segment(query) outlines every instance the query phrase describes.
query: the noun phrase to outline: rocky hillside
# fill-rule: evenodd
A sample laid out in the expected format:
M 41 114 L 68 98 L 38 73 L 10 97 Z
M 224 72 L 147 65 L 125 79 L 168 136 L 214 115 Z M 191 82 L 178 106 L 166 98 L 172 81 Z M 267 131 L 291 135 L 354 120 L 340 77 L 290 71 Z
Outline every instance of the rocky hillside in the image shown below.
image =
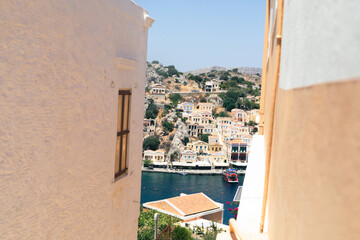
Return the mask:
M 222 81 L 226 81 L 234 77 L 237 77 L 250 82 L 254 83 L 256 85 L 260 85 L 261 81 L 261 68 L 244 67 L 232 68 L 231 69 L 217 66 L 195 70 L 184 73 L 180 72 L 172 65 L 164 66 L 157 61 L 147 62 L 146 82 L 146 86 L 150 86 L 154 84 L 162 84 L 166 86 L 169 91 L 174 92 L 178 92 L 201 91 L 207 81 L 216 80 Z
M 186 74 L 190 74 L 197 75 L 214 71 L 226 71 L 236 69 L 239 73 L 250 74 L 260 74 L 262 73 L 262 69 L 261 68 L 247 67 L 226 68 L 217 66 L 212 66 L 214 67 L 204 68 L 198 69 L 186 72 Z

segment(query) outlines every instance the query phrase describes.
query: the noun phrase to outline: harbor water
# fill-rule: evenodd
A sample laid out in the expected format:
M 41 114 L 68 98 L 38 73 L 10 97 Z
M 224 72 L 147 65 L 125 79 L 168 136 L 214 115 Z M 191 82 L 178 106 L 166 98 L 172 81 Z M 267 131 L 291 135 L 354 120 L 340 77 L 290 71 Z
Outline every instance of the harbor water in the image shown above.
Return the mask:
M 242 186 L 244 178 L 244 174 L 238 175 L 239 183 L 237 184 L 231 184 L 224 181 L 221 175 L 193 175 L 189 174 L 185 176 L 178 174 L 143 172 L 142 175 L 141 198 L 141 204 L 146 202 L 159 200 L 178 196 L 182 193 L 189 194 L 202 192 L 215 201 L 224 204 L 224 214 L 223 223 L 228 225 L 229 219 L 235 216 L 229 211 L 229 207 L 233 208 L 236 206 L 230 206 L 225 203 L 228 201 L 232 201 L 238 186 Z

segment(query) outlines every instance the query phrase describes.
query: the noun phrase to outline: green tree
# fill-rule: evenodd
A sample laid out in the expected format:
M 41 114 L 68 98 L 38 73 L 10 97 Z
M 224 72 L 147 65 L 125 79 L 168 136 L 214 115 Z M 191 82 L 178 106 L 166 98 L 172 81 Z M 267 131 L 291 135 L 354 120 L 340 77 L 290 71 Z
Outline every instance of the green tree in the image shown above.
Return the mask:
M 223 102 L 223 107 L 225 107 L 227 111 L 230 111 L 236 107 L 236 101 L 232 98 L 225 98 L 225 100 Z
M 185 137 L 181 140 L 184 145 L 185 145 L 189 142 L 189 138 L 187 137 Z
M 154 61 L 153 59 L 152 64 L 159 64 L 159 61 L 155 60 Z
M 175 107 L 176 107 L 179 101 L 183 99 L 182 98 L 180 94 L 176 93 L 172 94 L 170 94 L 169 97 Z
M 167 121 L 163 121 L 162 124 L 163 130 L 166 132 L 172 132 L 174 128 L 174 124 Z
M 179 156 L 179 152 L 177 151 L 173 153 L 170 155 L 170 161 L 172 162 L 176 160 L 176 158 L 177 160 Z
M 167 72 L 160 70 L 156 69 L 156 71 L 155 69 L 156 73 L 164 78 L 168 78 L 169 76 Z
M 208 139 L 209 135 L 207 134 L 202 134 L 200 140 L 204 142 L 208 143 Z
M 247 124 L 247 126 L 251 126 L 252 127 L 256 125 L 256 124 L 257 123 L 252 120 L 250 120 Z
M 145 138 L 143 142 L 143 150 L 149 150 L 149 149 L 154 151 L 158 149 L 160 142 L 158 138 L 159 137 L 154 136 L 150 136 L 146 138 Z
M 253 101 L 251 101 L 247 99 L 238 99 L 237 103 L 236 103 L 238 108 L 246 110 L 258 109 L 260 108 L 259 104 L 258 104 Z
M 225 81 L 229 79 L 228 75 L 223 73 L 220 77 L 220 80 L 225 80 Z
M 154 100 L 152 99 L 150 99 L 148 107 L 145 113 L 145 118 L 150 119 L 154 119 L 156 118 L 159 111 L 158 110 L 157 106 L 154 104 Z
M 168 70 L 167 74 L 169 75 L 167 76 L 172 76 L 174 75 L 179 76 L 180 74 L 177 69 L 176 69 L 174 65 L 170 65 L 166 67 Z
M 254 127 L 251 133 L 252 134 L 256 134 L 254 133 L 258 132 L 258 128 L 256 127 Z

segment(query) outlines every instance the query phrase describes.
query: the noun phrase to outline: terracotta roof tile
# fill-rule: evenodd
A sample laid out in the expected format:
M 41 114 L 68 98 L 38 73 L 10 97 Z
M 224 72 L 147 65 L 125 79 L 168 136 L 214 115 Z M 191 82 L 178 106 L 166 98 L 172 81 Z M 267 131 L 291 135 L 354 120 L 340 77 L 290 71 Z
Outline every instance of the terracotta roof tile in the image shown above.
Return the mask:
M 162 201 L 155 202 L 149 203 L 147 203 L 147 205 L 164 211 L 172 213 L 177 215 L 184 216 L 180 213 L 170 205 L 164 200 Z
M 193 194 L 189 195 L 176 197 L 168 199 L 166 200 L 169 202 L 185 214 L 185 216 L 194 214 L 219 208 L 216 204 L 204 195 L 201 193 L 196 193 L 198 194 Z

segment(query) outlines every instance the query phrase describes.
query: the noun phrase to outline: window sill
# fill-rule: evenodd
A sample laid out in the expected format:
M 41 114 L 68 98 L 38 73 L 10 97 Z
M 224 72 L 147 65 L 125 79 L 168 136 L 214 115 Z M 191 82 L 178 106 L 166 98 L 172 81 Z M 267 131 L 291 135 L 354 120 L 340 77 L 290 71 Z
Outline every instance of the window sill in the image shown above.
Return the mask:
M 127 168 L 117 174 L 115 174 L 115 176 L 114 183 L 123 178 L 127 176 L 128 174 L 128 170 Z

